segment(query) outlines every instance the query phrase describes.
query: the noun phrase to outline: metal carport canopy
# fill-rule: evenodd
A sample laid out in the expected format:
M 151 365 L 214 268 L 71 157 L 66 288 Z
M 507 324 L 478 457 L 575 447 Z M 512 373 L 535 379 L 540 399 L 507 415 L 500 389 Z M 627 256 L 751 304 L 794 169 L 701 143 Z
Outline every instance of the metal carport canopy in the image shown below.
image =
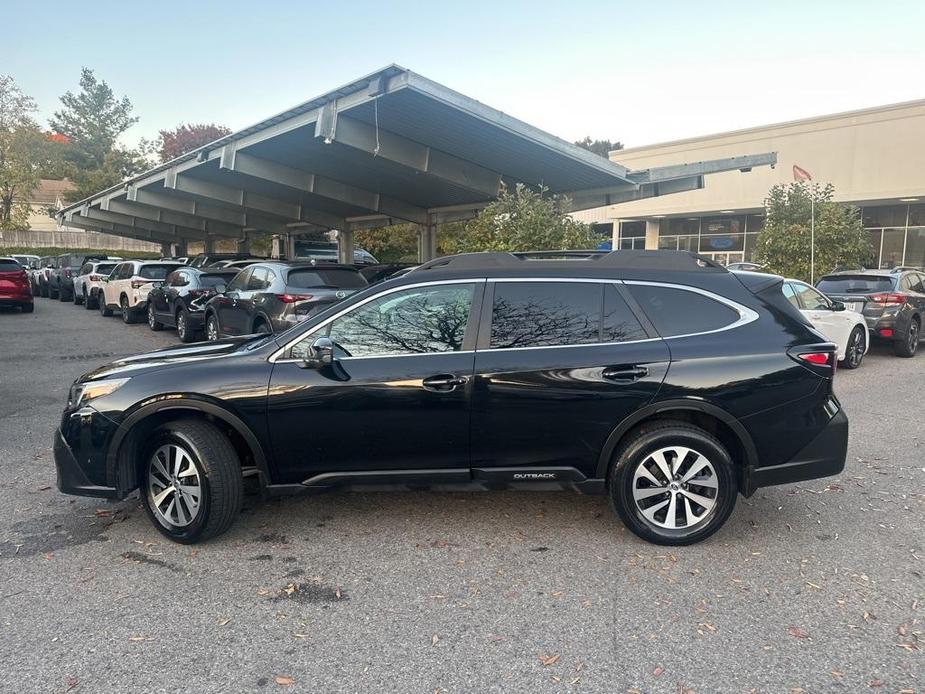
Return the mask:
M 222 138 L 61 210 L 58 222 L 113 234 L 166 243 L 232 238 L 244 241 L 252 230 L 288 235 L 315 229 L 338 229 L 343 261 L 352 261 L 353 230 L 410 222 L 420 225 L 422 260 L 434 255 L 436 223 L 471 218 L 497 197 L 503 185 L 545 186 L 550 193 L 569 194 L 576 210 L 701 188 L 705 174 L 777 163 L 774 152 L 634 172 L 394 64 L 248 128 Z

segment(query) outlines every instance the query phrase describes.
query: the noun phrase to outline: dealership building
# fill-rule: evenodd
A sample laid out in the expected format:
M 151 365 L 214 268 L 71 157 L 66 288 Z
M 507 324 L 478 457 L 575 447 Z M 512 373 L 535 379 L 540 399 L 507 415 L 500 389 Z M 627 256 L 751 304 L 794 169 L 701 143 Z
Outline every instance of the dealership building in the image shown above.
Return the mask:
M 925 266 L 925 99 L 622 150 L 611 153 L 611 158 L 635 171 L 760 152 L 777 152 L 777 166 L 756 168 L 743 175 L 739 172 L 715 173 L 705 188 L 575 212 L 575 217 L 594 224 L 601 233 L 612 233 L 613 248 L 681 249 L 697 251 L 724 263 L 750 260 L 764 222 L 763 201 L 773 184 L 793 182 L 794 165 L 808 172 L 817 184 L 833 183 L 837 201 L 858 206 L 874 250 L 870 267 Z

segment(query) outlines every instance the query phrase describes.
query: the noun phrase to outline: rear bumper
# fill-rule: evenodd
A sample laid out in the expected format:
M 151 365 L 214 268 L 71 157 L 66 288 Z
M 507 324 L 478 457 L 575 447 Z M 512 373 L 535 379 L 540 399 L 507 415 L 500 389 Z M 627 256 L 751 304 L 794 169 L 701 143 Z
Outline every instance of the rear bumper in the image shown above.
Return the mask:
M 796 482 L 836 475 L 842 472 L 846 463 L 849 427 L 848 418 L 841 407 L 830 420 L 823 430 L 789 461 L 779 465 L 759 468 L 749 467 L 745 476 L 743 494 L 749 496 L 762 487 Z
M 60 491 L 67 494 L 105 498 L 118 498 L 118 494 L 115 488 L 95 484 L 91 481 L 62 435 L 60 429 L 55 432 L 53 449 L 55 463 L 57 471 L 57 486 Z

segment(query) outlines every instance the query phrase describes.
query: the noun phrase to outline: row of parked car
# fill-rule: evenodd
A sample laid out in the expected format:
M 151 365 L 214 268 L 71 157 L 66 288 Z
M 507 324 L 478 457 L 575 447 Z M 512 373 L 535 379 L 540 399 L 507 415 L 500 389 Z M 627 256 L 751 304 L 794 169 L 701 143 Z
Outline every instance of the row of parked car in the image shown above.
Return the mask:
M 26 264 L 26 273 L 34 295 L 71 302 L 109 317 L 118 313 L 127 325 L 146 319 L 152 331 L 174 326 L 180 340 L 186 343 L 238 335 L 281 332 L 369 284 L 403 271 L 409 266 L 378 263 L 365 251 L 362 259 L 372 262 L 349 265 L 337 264 L 327 257 L 290 262 L 235 254 L 205 254 L 190 258 L 167 258 L 147 260 L 62 255 L 54 257 L 18 256 L 15 261 Z

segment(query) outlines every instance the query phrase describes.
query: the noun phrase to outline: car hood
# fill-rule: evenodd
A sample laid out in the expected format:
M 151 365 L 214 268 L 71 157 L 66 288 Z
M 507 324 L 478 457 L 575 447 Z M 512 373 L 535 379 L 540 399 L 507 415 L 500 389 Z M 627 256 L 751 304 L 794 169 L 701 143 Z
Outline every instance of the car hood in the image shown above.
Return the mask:
M 182 344 L 119 359 L 85 374 L 78 379 L 80 383 L 111 378 L 124 378 L 138 375 L 147 371 L 209 359 L 222 358 L 237 353 L 258 340 L 267 341 L 267 335 L 256 334 L 229 338 L 212 342 L 205 342 L 188 345 Z

